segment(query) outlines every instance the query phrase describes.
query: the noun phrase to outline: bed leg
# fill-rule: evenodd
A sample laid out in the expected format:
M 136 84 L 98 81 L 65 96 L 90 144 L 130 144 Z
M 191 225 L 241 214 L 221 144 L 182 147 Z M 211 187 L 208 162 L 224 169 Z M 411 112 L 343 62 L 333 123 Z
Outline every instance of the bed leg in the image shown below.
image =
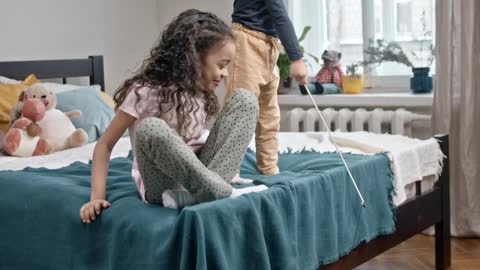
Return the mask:
M 442 220 L 435 225 L 435 259 L 436 269 L 448 269 L 451 265 L 451 254 L 450 231 L 450 208 L 449 163 L 448 156 L 449 158 L 449 146 L 448 135 L 441 136 L 436 136 L 436 138 L 439 142 L 442 150 L 446 157 L 443 161 L 443 169 L 439 181 L 442 199 L 441 204 L 441 212 Z

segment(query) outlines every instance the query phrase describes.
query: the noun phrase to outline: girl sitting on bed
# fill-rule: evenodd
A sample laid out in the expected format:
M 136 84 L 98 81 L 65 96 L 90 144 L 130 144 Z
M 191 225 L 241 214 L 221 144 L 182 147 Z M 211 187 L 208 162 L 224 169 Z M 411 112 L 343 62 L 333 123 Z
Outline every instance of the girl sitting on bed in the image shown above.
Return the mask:
M 234 59 L 236 50 L 234 39 L 229 27 L 223 21 L 213 14 L 196 10 L 187 10 L 174 19 L 163 33 L 159 42 L 153 49 L 137 74 L 125 81 L 115 94 L 114 99 L 117 103 L 116 114 L 108 128 L 95 147 L 92 164 L 91 200 L 80 208 L 80 215 L 83 223 L 91 223 L 102 210 L 111 206 L 106 199 L 106 182 L 111 150 L 128 127 L 133 153 L 132 175 L 143 201 L 173 208 L 230 197 L 236 197 L 246 193 L 265 190 L 266 186 L 255 186 L 239 189 L 232 188 L 230 183 L 239 169 L 240 164 L 255 129 L 258 115 L 258 103 L 255 95 L 243 89 L 238 89 L 220 113 L 209 135 L 205 128 L 208 120 L 219 112 L 219 103 L 214 91 L 223 79 L 228 76 L 227 65 Z

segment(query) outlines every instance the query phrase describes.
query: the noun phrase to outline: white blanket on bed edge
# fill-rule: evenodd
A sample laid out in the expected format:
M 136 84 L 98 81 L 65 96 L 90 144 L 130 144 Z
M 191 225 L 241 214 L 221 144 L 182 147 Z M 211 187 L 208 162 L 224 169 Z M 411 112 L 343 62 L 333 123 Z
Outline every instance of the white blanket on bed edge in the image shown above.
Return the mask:
M 396 194 L 393 199 L 395 204 L 398 205 L 407 199 L 407 192 L 406 187 L 419 180 L 427 176 L 438 176 L 442 169 L 443 154 L 437 141 L 433 138 L 425 140 L 421 140 L 398 135 L 384 134 L 377 134 L 366 132 L 348 132 L 350 133 L 336 131 L 332 133 L 337 144 L 342 152 L 368 155 L 387 152 L 392 164 L 392 168 L 394 175 L 394 184 Z M 336 152 L 334 144 L 329 139 L 328 133 L 324 132 L 312 132 L 302 133 L 288 132 L 279 134 L 279 151 L 283 152 L 289 149 L 295 151 L 300 151 L 304 149 L 311 149 L 320 152 Z M 255 143 L 252 142 L 249 147 L 255 151 Z M 435 182 L 439 177 L 434 177 Z

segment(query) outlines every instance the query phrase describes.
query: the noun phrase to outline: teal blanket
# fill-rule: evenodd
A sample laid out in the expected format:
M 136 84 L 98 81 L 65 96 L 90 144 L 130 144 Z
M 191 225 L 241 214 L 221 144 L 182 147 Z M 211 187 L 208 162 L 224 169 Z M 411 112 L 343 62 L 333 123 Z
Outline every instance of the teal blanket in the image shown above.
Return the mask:
M 324 264 L 333 262 L 362 242 L 394 231 L 394 208 L 392 204 L 392 173 L 388 157 L 383 154 L 372 156 L 344 155 L 367 203 L 367 208 L 362 208 L 358 197 L 337 154 L 323 154 L 307 151 L 298 153 L 284 153 L 279 156 L 280 174 L 270 177 L 259 175 L 256 170 L 254 153 L 247 152 L 241 170 L 242 176 L 270 186 L 265 192 L 244 195 L 235 199 L 225 199 L 176 210 L 142 203 L 130 177 L 131 160 L 127 158 L 118 158 L 111 161 L 107 191 L 108 200 L 112 203 L 112 207 L 102 213 L 99 219 L 91 224 L 82 224 L 79 217 L 80 206 L 88 200 L 90 189 L 90 165 L 77 163 L 58 170 L 38 169 L 27 169 L 18 172 L 0 171 L 0 269 L 219 269 L 315 269 Z

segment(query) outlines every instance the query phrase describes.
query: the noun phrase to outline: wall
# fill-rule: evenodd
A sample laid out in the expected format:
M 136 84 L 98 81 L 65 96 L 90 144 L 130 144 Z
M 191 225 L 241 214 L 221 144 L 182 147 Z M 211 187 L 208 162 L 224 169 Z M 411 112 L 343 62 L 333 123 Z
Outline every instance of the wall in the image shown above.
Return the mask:
M 231 19 L 231 15 L 233 11 L 233 0 L 200 0 L 202 1 L 194 0 L 178 0 L 174 1 L 170 0 L 158 0 L 159 3 L 158 8 L 158 13 L 160 20 L 160 24 L 162 27 L 167 25 L 173 18 L 183 11 L 189 9 L 198 9 L 202 11 L 208 11 L 214 13 L 225 21 L 230 23 Z
M 112 93 L 122 81 L 132 74 L 128 71 L 137 69 L 150 48 L 159 35 L 160 22 L 158 13 L 160 2 L 156 0 L 133 1 L 129 0 L 46 0 L 38 1 L 24 0 L 0 0 L 1 13 L 0 22 L 2 29 L 0 41 L 0 61 L 60 59 L 71 58 L 84 58 L 90 55 L 104 55 L 106 87 L 107 92 Z
M 173 18 L 186 9 L 194 8 L 215 13 L 227 22 L 231 21 L 231 15 L 233 8 L 233 0 L 180 0 L 176 1 L 166 0 L 144 0 L 140 1 L 122 0 L 44 0 L 40 1 L 18 0 L 0 0 L 0 6 L 2 10 L 0 21 L 2 28 L 0 47 L 0 61 L 81 58 L 91 55 L 99 54 L 104 55 L 106 88 L 107 92 L 111 93 L 140 66 L 142 61 L 147 55 L 165 27 Z M 222 84 L 217 92 L 221 101 L 224 96 L 224 87 Z

